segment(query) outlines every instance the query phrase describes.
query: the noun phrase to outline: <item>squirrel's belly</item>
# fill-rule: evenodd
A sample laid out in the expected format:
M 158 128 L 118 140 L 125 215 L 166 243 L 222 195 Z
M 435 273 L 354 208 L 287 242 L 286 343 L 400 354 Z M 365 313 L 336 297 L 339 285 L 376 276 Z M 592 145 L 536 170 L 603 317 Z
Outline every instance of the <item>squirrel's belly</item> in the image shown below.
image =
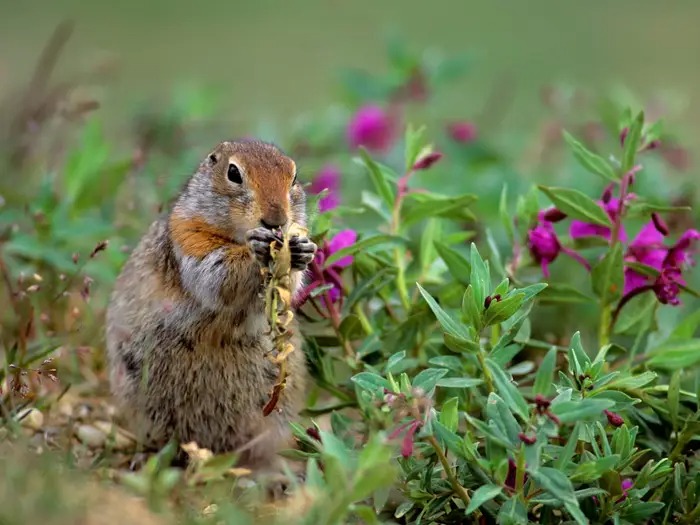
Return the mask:
M 266 340 L 248 340 L 232 346 L 215 348 L 204 345 L 180 348 L 152 361 L 145 393 L 143 397 L 146 425 L 150 428 L 152 437 L 160 442 L 174 436 L 181 442 L 195 441 L 200 446 L 218 452 L 231 451 L 258 441 L 270 444 L 269 440 L 277 441 L 287 434 L 287 421 L 295 416 L 301 392 L 292 376 L 278 404 L 280 411 L 264 418 L 262 411 L 278 378 L 278 368 L 264 355 L 270 350 Z M 293 370 L 303 363 L 302 351 L 298 350 L 290 358 Z M 303 377 L 298 377 L 298 382 L 303 383 Z

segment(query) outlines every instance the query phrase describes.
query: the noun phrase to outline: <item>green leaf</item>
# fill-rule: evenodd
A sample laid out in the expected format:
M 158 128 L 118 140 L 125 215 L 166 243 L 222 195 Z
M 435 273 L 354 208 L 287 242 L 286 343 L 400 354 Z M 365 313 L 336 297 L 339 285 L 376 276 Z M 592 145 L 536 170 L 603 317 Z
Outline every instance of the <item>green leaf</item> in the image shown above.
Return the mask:
M 548 287 L 541 292 L 538 299 L 541 304 L 577 303 L 589 303 L 594 301 L 594 298 L 580 291 L 579 288 L 573 286 L 565 283 L 548 283 Z
M 600 298 L 602 306 L 607 306 L 614 302 L 621 296 L 624 284 L 624 272 L 622 247 L 620 243 L 616 243 L 614 247 L 606 253 L 602 260 L 592 269 L 591 276 L 594 292 Z
M 474 328 L 475 332 L 479 332 L 483 326 L 482 321 L 483 303 L 478 303 L 474 296 L 474 288 L 470 283 L 467 287 L 463 296 L 461 308 L 462 318 L 464 321 Z
M 681 371 L 677 369 L 672 375 L 669 385 L 668 396 L 668 400 L 669 414 L 670 414 L 674 430 L 678 428 L 678 416 L 680 405 L 680 381 Z
M 624 142 L 621 170 L 624 175 L 631 170 L 634 165 L 636 155 L 640 145 L 642 130 L 644 122 L 644 112 L 640 111 L 632 123 L 630 127 Z
M 562 401 L 557 403 L 553 403 L 550 410 L 559 418 L 562 423 L 574 423 L 578 421 L 585 421 L 594 420 L 601 417 L 603 410 L 611 408 L 615 404 L 614 401 L 607 399 L 585 398 L 581 400 Z
M 649 353 L 648 365 L 657 368 L 667 370 L 674 370 L 688 368 L 692 367 L 700 363 L 700 338 L 692 338 L 694 339 L 673 341 L 667 342 L 656 348 Z
M 529 523 L 528 518 L 527 509 L 520 500 L 518 496 L 516 495 L 506 501 L 501 508 L 498 515 L 498 525 L 526 525 Z
M 677 340 L 691 339 L 697 331 L 700 324 L 700 308 L 684 318 L 674 329 L 669 336 L 666 342 Z
M 385 370 L 388 372 L 392 370 L 396 365 L 406 357 L 406 352 L 405 350 L 397 352 L 388 358 Z
M 525 299 L 525 294 L 518 290 L 516 290 L 504 298 L 500 301 L 492 301 L 488 308 L 485 311 L 484 316 L 484 325 L 489 326 L 499 324 L 513 316 L 521 307 Z
M 431 391 L 437 384 L 440 379 L 447 374 L 448 370 L 447 369 L 429 368 L 418 373 L 414 378 L 411 383 L 414 388 L 420 388 L 426 393 Z
M 519 445 L 519 436 L 521 428 L 510 409 L 502 398 L 492 391 L 488 397 L 486 407 L 486 414 L 488 419 L 489 425 L 494 425 L 500 430 L 502 434 L 506 436 L 512 445 Z
M 527 403 L 517 387 L 511 381 L 505 371 L 491 359 L 487 357 L 486 364 L 492 376 L 498 390 L 504 400 L 521 418 L 523 421 L 527 421 L 529 411 Z
M 415 284 L 433 312 L 444 331 L 458 338 L 467 339 L 468 335 L 463 327 L 455 320 L 446 313 L 437 303 L 434 299 L 419 283 Z
M 452 432 L 456 432 L 458 425 L 458 409 L 459 397 L 452 397 L 443 403 L 440 413 L 439 420 L 446 428 Z
M 617 379 L 610 383 L 605 387 L 608 389 L 614 389 L 623 390 L 625 389 L 632 390 L 641 388 L 652 382 L 657 378 L 657 374 L 655 372 L 647 371 L 638 375 L 631 375 Z
M 421 126 L 416 129 L 410 122 L 406 128 L 405 139 L 405 171 L 408 173 L 414 165 L 423 146 L 422 144 L 423 138 L 426 128 L 425 126 Z
M 653 293 L 648 293 L 639 295 L 631 299 L 621 311 L 619 316 L 615 325 L 615 333 L 634 335 L 652 330 L 655 322 L 655 313 L 660 303 Z
M 474 195 L 468 194 L 455 197 L 451 197 L 432 194 L 416 193 L 411 193 L 409 198 L 405 199 L 401 212 L 401 223 L 403 227 L 407 227 L 427 218 L 431 218 L 439 217 L 459 221 L 466 221 L 475 219 L 473 214 L 467 207 L 477 199 Z
M 659 512 L 667 505 L 663 502 L 638 501 L 633 504 L 635 505 L 629 505 L 622 510 L 621 517 L 629 523 L 644 523 L 655 514 Z
M 591 173 L 598 175 L 609 181 L 617 181 L 619 179 L 614 170 L 607 161 L 598 155 L 590 151 L 566 131 L 563 131 L 564 138 L 571 148 L 573 153 L 579 164 Z
M 565 446 L 553 464 L 555 469 L 562 471 L 566 469 L 568 463 L 574 456 L 578 442 L 581 427 L 581 423 L 577 422 L 574 427 Z
M 445 388 L 471 388 L 478 385 L 483 384 L 483 380 L 476 378 L 442 378 L 437 382 L 437 386 Z
M 470 453 L 464 441 L 454 432 L 450 430 L 439 421 L 433 421 L 433 428 L 438 439 L 443 442 L 450 452 L 463 459 L 470 461 L 474 461 L 474 454 Z
M 553 204 L 561 211 L 565 213 L 571 218 L 602 226 L 611 227 L 610 218 L 606 213 L 594 200 L 577 190 L 566 188 L 549 187 L 538 185 L 539 189 L 546 194 Z
M 533 393 L 548 396 L 553 389 L 554 375 L 557 353 L 557 348 L 553 346 L 547 353 L 540 364 L 536 375 L 533 387 Z
M 570 344 L 569 353 L 570 365 L 574 365 L 574 371 L 577 376 L 584 373 L 587 369 L 591 362 L 590 358 L 583 348 L 581 341 L 580 332 L 576 332 L 572 337 Z
M 541 467 L 536 470 L 532 469 L 528 469 L 528 471 L 535 481 L 545 490 L 561 501 L 567 510 L 579 525 L 588 525 L 588 521 L 580 509 L 578 501 L 575 495 L 572 483 L 564 473 L 553 468 L 547 467 Z
M 361 389 L 376 393 L 383 393 L 384 388 L 390 388 L 390 385 L 388 381 L 380 375 L 369 372 L 360 372 L 351 378 L 352 381 L 358 385 Z
M 479 344 L 469 339 L 454 336 L 446 332 L 443 336 L 445 345 L 452 351 L 460 353 L 477 353 L 480 349 Z
M 399 236 L 381 234 L 370 237 L 367 237 L 359 241 L 348 247 L 341 249 L 334 253 L 324 262 L 327 267 L 346 256 L 355 254 L 362 251 L 365 251 L 369 248 L 381 245 L 381 246 L 392 245 L 402 245 L 406 243 L 405 239 Z
M 473 301 L 480 312 L 483 308 L 485 297 L 489 293 L 491 284 L 488 263 L 483 260 L 475 244 L 471 242 L 471 267 L 470 284 L 473 289 Z
M 393 208 L 395 197 L 394 192 L 391 187 L 379 165 L 374 161 L 368 152 L 364 147 L 360 147 L 360 155 L 369 172 L 373 185 L 380 196 L 389 209 Z
M 439 241 L 435 241 L 434 244 L 437 251 L 440 257 L 445 263 L 452 277 L 465 286 L 469 285 L 469 281 L 471 272 L 471 267 L 467 259 L 454 249 Z
M 471 501 L 466 510 L 467 515 L 471 514 L 483 504 L 499 496 L 502 492 L 502 488 L 499 486 L 491 484 L 487 484 L 479 487 L 471 496 Z
M 507 186 L 508 185 L 504 184 L 501 194 L 499 202 L 499 212 L 500 218 L 506 232 L 508 239 L 511 244 L 514 242 L 515 234 L 513 223 L 513 219 L 512 215 L 508 212 L 507 203 Z

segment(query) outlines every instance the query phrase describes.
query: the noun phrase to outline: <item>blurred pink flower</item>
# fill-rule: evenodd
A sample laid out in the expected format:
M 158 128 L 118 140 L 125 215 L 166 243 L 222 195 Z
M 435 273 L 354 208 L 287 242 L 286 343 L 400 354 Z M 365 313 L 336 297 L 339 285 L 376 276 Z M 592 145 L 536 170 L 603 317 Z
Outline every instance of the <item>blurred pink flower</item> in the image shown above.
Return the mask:
M 459 122 L 455 122 L 448 124 L 447 129 L 449 136 L 455 141 L 461 143 L 470 143 L 477 139 L 477 129 L 475 124 L 467 121 L 461 121 Z
M 373 152 L 382 153 L 388 151 L 395 141 L 397 130 L 395 119 L 391 114 L 379 106 L 375 105 L 366 105 L 359 109 L 350 121 L 347 131 L 348 140 L 352 149 L 362 146 Z
M 333 165 L 326 165 L 321 169 L 313 180 L 309 189 L 312 194 L 319 194 L 324 190 L 328 190 L 327 194 L 319 200 L 319 211 L 323 212 L 331 210 L 337 207 L 340 203 L 339 187 L 341 174 L 339 169 Z

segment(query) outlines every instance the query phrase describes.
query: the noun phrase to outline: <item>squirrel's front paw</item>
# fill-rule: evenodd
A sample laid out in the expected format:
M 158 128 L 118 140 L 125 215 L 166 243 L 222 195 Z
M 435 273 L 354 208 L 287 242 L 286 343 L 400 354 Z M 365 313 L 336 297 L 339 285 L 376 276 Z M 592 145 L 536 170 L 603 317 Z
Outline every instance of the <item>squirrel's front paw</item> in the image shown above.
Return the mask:
M 318 246 L 309 239 L 305 237 L 292 237 L 289 242 L 291 255 L 291 264 L 293 269 L 300 270 L 305 270 L 314 258 Z
M 265 267 L 271 262 L 271 245 L 273 241 L 277 241 L 281 244 L 281 238 L 268 228 L 261 227 L 249 231 L 246 235 L 246 241 L 254 256 L 258 263 Z

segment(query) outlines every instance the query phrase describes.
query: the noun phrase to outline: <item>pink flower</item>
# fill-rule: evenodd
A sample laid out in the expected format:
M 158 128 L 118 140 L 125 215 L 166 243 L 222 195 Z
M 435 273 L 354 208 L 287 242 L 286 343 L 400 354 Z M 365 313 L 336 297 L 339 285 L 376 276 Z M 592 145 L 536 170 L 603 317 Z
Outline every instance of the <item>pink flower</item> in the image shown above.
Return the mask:
M 466 121 L 461 121 L 459 122 L 455 122 L 448 124 L 447 129 L 449 136 L 456 142 L 462 143 L 466 144 L 475 141 L 477 137 L 477 129 L 474 123 Z
M 347 229 L 339 232 L 317 250 L 315 257 L 310 266 L 312 280 L 300 293 L 294 302 L 296 308 L 303 305 L 309 298 L 313 290 L 321 286 L 332 285 L 326 294 L 332 303 L 338 302 L 342 296 L 343 285 L 340 273 L 343 269 L 351 265 L 354 259 L 352 255 L 345 256 L 330 264 L 326 264 L 327 259 L 333 254 L 354 244 L 357 238 L 357 231 Z M 323 297 L 327 307 L 331 306 Z
M 629 246 L 624 260 L 631 262 L 636 262 L 650 267 L 658 271 L 659 275 L 655 278 L 651 278 L 630 268 L 625 268 L 625 280 L 623 296 L 617 308 L 618 312 L 630 299 L 639 294 L 648 291 L 653 291 L 662 304 L 680 305 L 680 286 L 685 284 L 683 277 L 683 270 L 695 264 L 693 256 L 697 242 L 700 238 L 700 232 L 693 229 L 687 230 L 673 246 L 669 247 L 664 245 L 665 237 L 668 233 L 668 228 L 658 216 L 654 216 L 641 230 Z
M 331 210 L 337 207 L 340 203 L 339 189 L 340 177 L 340 171 L 336 166 L 328 165 L 322 168 L 313 180 L 309 189 L 311 193 L 318 194 L 327 189 L 327 194 L 319 200 L 319 211 L 323 212 Z
M 395 119 L 389 113 L 379 106 L 373 105 L 368 105 L 359 109 L 349 123 L 347 131 L 348 140 L 352 149 L 362 146 L 373 152 L 383 153 L 389 150 L 395 141 L 397 132 Z
M 578 254 L 572 250 L 562 246 L 557 236 L 553 226 L 552 221 L 547 219 L 549 216 L 559 220 L 561 214 L 556 213 L 552 209 L 548 210 L 541 210 L 538 215 L 538 221 L 537 225 L 529 230 L 527 244 L 533 258 L 541 267 L 544 277 L 549 278 L 549 264 L 556 260 L 560 253 L 562 252 L 574 259 L 588 269 L 590 269 L 589 263 Z
M 403 458 L 408 458 L 413 454 L 414 444 L 414 435 L 421 427 L 423 423 L 419 420 L 413 420 L 409 422 L 399 426 L 387 437 L 390 439 L 395 439 L 404 431 L 406 431 L 402 440 L 401 453 Z
M 572 239 L 588 237 L 599 237 L 609 241 L 611 238 L 611 229 L 607 227 L 576 220 L 572 220 L 569 232 Z M 615 221 L 620 212 L 620 200 L 614 197 L 610 196 L 607 201 L 603 200 L 598 201 L 598 205 L 605 210 L 611 221 Z M 621 227 L 618 238 L 623 243 L 627 241 L 627 236 L 623 227 Z
M 628 491 L 633 487 L 634 483 L 631 479 L 627 478 L 621 482 L 621 489 L 622 493 L 621 497 L 616 500 L 615 503 L 620 503 L 627 499 L 628 495 Z

